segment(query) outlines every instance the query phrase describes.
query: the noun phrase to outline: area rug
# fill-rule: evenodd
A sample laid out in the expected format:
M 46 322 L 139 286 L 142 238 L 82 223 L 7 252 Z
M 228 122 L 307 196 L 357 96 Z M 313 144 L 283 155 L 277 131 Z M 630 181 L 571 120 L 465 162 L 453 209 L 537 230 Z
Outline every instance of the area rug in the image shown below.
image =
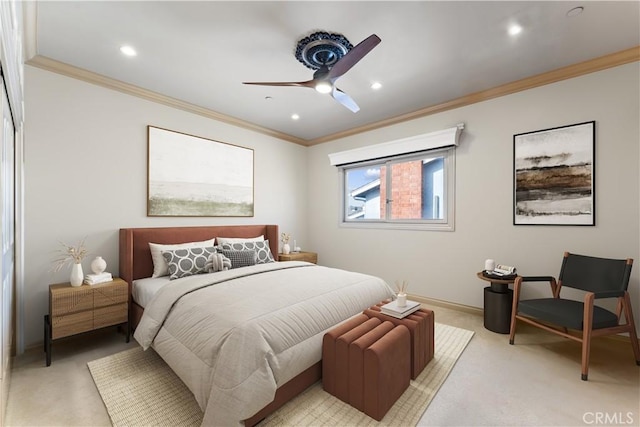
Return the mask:
M 141 348 L 136 348 L 87 363 L 114 426 L 200 426 L 202 419 L 202 413 L 191 393 L 182 382 L 153 350 L 143 352 Z M 259 426 L 343 426 L 362 425 L 405 426 L 416 425 L 438 390 L 444 382 L 473 335 L 472 331 L 435 323 L 435 353 L 434 358 L 415 381 L 411 381 L 410 386 L 379 423 L 324 391 L 321 383 L 317 383 L 264 420 Z

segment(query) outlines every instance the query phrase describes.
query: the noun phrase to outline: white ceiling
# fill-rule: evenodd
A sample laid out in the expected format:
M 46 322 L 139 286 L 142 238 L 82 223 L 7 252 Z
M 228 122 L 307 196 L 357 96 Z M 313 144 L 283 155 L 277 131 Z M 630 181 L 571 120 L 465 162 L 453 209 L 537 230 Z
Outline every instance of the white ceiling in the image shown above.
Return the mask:
M 282 2 L 158 1 L 129 2 L 73 1 L 66 2 L 38 1 L 37 6 L 37 55 L 55 60 L 297 138 L 310 141 L 416 111 L 486 89 L 640 45 L 640 3 L 636 1 L 616 2 L 503 1 L 395 2 L 366 1 L 346 2 Z M 351 96 L 362 110 L 352 113 L 329 97 L 308 88 L 249 86 L 242 81 L 302 81 L 311 79 L 313 73 L 296 60 L 294 53 L 298 39 L 318 30 L 341 33 L 355 45 L 374 32 L 382 39 L 381 43 L 337 82 L 337 86 Z M 132 58 L 123 56 L 118 49 L 125 44 L 135 47 L 139 55 Z M 506 31 L 513 22 L 524 28 L 518 36 L 510 37 Z M 584 6 L 584 12 L 569 18 L 566 12 L 577 6 Z M 369 87 L 373 81 L 381 81 L 383 88 L 375 92 Z M 300 120 L 291 120 L 292 113 L 299 114 Z

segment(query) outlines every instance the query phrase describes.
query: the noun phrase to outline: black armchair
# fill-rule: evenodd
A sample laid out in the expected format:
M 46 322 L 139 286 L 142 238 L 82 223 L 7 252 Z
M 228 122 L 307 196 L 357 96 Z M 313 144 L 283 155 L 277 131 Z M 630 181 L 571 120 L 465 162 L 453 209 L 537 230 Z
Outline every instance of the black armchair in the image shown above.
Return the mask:
M 629 333 L 636 364 L 640 366 L 640 351 L 629 294 L 627 290 L 633 259 L 620 260 L 592 257 L 565 252 L 558 280 L 550 276 L 518 277 L 514 283 L 514 295 L 511 319 L 509 344 L 514 345 L 517 319 L 562 336 L 582 343 L 582 380 L 588 380 L 588 371 L 591 337 L 623 333 Z M 553 298 L 520 300 L 521 289 L 524 282 L 549 282 Z M 584 300 L 580 301 L 560 298 L 561 287 L 569 287 L 585 291 Z M 594 304 L 594 300 L 602 298 L 618 298 L 616 314 Z M 580 331 L 580 334 L 570 333 L 568 329 Z

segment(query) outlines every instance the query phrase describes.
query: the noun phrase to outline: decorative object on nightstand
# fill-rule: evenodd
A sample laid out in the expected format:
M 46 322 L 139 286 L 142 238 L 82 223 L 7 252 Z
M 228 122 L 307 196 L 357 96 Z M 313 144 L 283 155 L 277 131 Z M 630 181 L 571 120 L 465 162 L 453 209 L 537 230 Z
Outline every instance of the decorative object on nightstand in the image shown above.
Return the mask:
M 72 266 L 70 277 L 70 282 L 71 286 L 77 287 L 82 285 L 83 279 L 83 271 L 81 263 L 74 263 Z
M 97 256 L 92 262 L 91 264 L 91 268 L 94 274 L 98 275 L 102 273 L 106 270 L 106 266 L 107 266 L 106 262 L 101 256 Z
M 122 279 L 116 278 L 111 281 L 91 286 L 82 286 L 74 287 L 69 283 L 54 284 L 49 286 L 49 314 L 44 316 L 44 336 L 47 367 L 51 364 L 51 342 L 57 339 L 115 325 L 126 325 L 126 342 L 130 341 L 130 332 L 128 320 L 128 283 Z
M 108 282 L 113 280 L 112 274 L 108 272 L 105 272 L 106 266 L 106 262 L 101 256 L 97 256 L 91 263 L 91 268 L 94 274 L 87 274 L 84 278 L 84 284 L 93 285 Z
M 81 262 L 87 256 L 87 250 L 85 246 L 85 239 L 83 239 L 75 246 L 70 246 L 60 241 L 62 248 L 58 250 L 59 256 L 54 261 L 53 272 L 57 272 L 68 264 L 72 266 L 70 277 L 70 285 L 76 287 L 81 286 L 84 278 Z
M 304 261 L 312 263 L 317 264 L 318 258 L 317 253 L 313 252 L 300 251 L 300 252 L 286 254 L 282 253 L 278 255 L 278 261 Z
M 89 285 L 95 285 L 101 283 L 105 283 L 113 280 L 112 274 L 108 272 L 102 272 L 104 273 L 96 274 L 87 274 L 84 279 L 83 283 Z
M 283 244 L 282 251 L 283 254 L 289 254 L 290 252 L 289 239 L 290 241 L 290 234 L 288 233 L 283 233 L 285 232 L 281 233 L 281 240 Z

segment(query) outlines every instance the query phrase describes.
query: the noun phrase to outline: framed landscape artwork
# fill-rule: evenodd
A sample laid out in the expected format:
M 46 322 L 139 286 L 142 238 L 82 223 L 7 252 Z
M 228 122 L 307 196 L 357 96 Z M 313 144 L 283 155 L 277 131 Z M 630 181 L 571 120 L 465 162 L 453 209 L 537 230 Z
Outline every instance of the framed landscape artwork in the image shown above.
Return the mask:
M 147 216 L 205 216 L 250 217 L 254 215 L 254 153 L 251 149 L 151 126 L 148 126 L 148 189 Z
M 595 225 L 595 120 L 566 126 L 514 135 L 514 225 L 574 225 L 591 226 Z

